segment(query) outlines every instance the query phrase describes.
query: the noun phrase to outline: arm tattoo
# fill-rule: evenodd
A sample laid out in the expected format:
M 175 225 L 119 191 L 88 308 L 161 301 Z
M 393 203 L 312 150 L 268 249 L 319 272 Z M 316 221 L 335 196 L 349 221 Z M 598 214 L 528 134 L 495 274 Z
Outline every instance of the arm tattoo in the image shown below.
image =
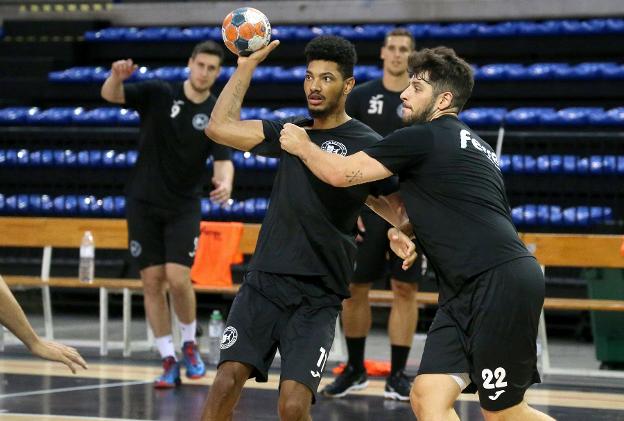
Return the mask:
M 240 114 L 240 109 L 242 104 L 242 100 L 244 95 L 245 89 L 243 82 L 239 80 L 234 88 L 234 92 L 232 94 L 232 101 L 229 108 L 228 113 L 228 117 L 233 118 L 237 118 Z
M 362 179 L 363 177 L 362 171 L 358 169 L 353 171 L 349 174 L 346 174 L 346 180 L 351 184 L 357 182 L 357 181 Z

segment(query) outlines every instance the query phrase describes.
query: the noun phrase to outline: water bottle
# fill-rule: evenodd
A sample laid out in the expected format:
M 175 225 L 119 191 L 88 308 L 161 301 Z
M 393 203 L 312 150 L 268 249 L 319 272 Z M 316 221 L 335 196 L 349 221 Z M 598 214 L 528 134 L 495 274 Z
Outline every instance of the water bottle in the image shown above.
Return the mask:
M 92 283 L 94 279 L 94 264 L 95 248 L 93 236 L 90 231 L 86 231 L 83 236 L 80 247 L 79 270 L 79 281 L 87 283 Z
M 223 318 L 219 310 L 214 310 L 211 315 L 208 327 L 208 362 L 214 365 L 218 364 L 220 351 L 221 339 L 224 329 L 224 323 Z

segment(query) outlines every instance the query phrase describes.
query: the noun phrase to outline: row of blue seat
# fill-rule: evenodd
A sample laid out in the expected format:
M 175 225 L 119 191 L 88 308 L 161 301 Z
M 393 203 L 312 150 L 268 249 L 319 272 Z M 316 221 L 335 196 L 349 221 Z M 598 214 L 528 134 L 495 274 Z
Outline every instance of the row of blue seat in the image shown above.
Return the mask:
M 126 201 L 125 196 L 109 196 L 98 198 L 92 195 L 61 195 L 54 197 L 43 194 L 28 194 L 4 195 L 0 193 L 0 214 L 13 215 L 87 216 L 92 217 L 121 217 L 125 215 Z M 270 201 L 265 198 L 255 198 L 244 200 L 230 200 L 227 204 L 223 205 L 214 202 L 204 197 L 201 201 L 202 218 L 231 220 L 260 221 L 265 215 Z
M 30 194 L 4 195 L 0 193 L 0 214 L 11 215 L 26 215 L 85 216 L 120 217 L 125 215 L 126 201 L 125 196 L 108 196 L 100 198 L 90 195 L 61 195 L 54 197 L 48 195 Z M 551 226 L 561 225 L 570 226 L 588 226 L 612 223 L 613 214 L 612 208 L 597 206 L 580 206 L 564 208 L 554 205 L 541 205 L 528 204 L 512 208 L 512 219 L 517 226 L 528 225 Z M 222 205 L 213 202 L 205 197 L 201 201 L 202 218 L 213 219 L 259 221 L 265 216 L 270 201 L 265 198 L 255 198 L 244 200 L 230 200 L 228 204 Z
M 508 21 L 493 23 L 480 22 L 440 23 L 416 23 L 403 25 L 418 39 L 429 38 L 476 38 L 522 36 L 553 36 L 619 34 L 624 33 L 624 19 L 617 18 L 607 19 L 524 21 Z M 218 25 L 209 27 L 149 27 L 145 28 L 127 27 L 113 27 L 95 31 L 87 31 L 84 35 L 85 41 L 98 42 L 116 42 L 129 41 L 134 42 L 183 41 L 222 40 L 221 29 Z M 382 40 L 385 34 L 397 26 L 389 24 L 365 24 L 363 25 L 329 25 L 307 26 L 281 25 L 272 27 L 272 37 L 284 41 L 305 41 L 319 35 L 338 35 L 355 41 L 362 40 Z
M 535 226 L 590 226 L 613 223 L 613 213 L 612 208 L 608 207 L 594 206 L 580 206 L 564 208 L 555 205 L 533 204 L 527 204 L 512 208 L 512 219 L 515 225 L 520 226 L 528 225 Z
M 503 173 L 516 174 L 568 174 L 591 175 L 624 175 L 624 156 L 606 155 L 594 155 L 587 157 L 581 156 L 552 154 L 554 155 L 542 155 L 538 156 L 514 154 L 512 155 L 502 155 L 500 158 L 500 168 Z
M 624 65 L 616 62 L 586 62 L 577 64 L 561 63 L 550 63 L 546 62 L 526 65 L 516 63 L 473 65 L 475 80 L 577 80 L 624 79 Z M 89 83 L 93 82 L 102 83 L 110 74 L 109 68 L 99 66 L 95 67 L 88 67 L 80 66 L 58 71 L 53 71 L 48 74 L 48 80 L 55 83 Z M 288 68 L 280 66 L 264 66 L 257 69 L 253 76 L 253 81 L 257 83 L 300 83 L 304 78 L 306 70 L 305 66 L 297 66 Z M 187 79 L 189 71 L 187 67 L 175 66 L 168 66 L 152 69 L 142 66 L 130 77 L 129 81 L 139 81 L 157 79 L 172 81 L 181 81 Z M 361 82 L 382 77 L 382 70 L 379 66 L 367 65 L 357 65 L 354 70 L 354 75 L 357 81 Z M 224 66 L 217 80 L 221 82 L 227 81 L 236 68 L 229 66 Z
M 465 110 L 460 114 L 460 118 L 469 125 L 478 126 L 499 125 L 504 124 L 512 126 L 624 126 L 624 107 L 618 107 L 608 110 L 598 107 L 571 107 L 558 110 L 548 107 L 524 107 L 511 110 L 498 107 L 474 108 Z M 87 110 L 81 107 L 56 107 L 43 110 L 36 107 L 7 107 L 0 110 L 0 125 L 54 125 L 58 126 L 73 125 L 98 126 L 138 126 L 140 117 L 136 111 L 113 107 L 106 107 Z M 243 108 L 241 112 L 241 119 L 280 119 L 300 115 L 308 115 L 308 109 L 300 107 L 289 107 L 272 110 L 262 107 L 260 108 Z
M 94 168 L 125 168 L 134 166 L 137 159 L 137 150 L 122 151 L 112 150 L 86 150 L 76 151 L 68 149 L 64 150 L 58 149 L 33 150 L 23 149 L 0 149 L 0 167 L 71 167 Z M 500 158 L 500 168 L 503 173 L 518 174 L 541 174 L 624 175 L 624 155 L 593 155 L 588 157 L 582 156 L 553 154 L 536 156 L 516 154 L 511 155 L 503 154 Z M 279 163 L 279 159 L 259 156 L 246 152 L 234 151 L 232 158 L 236 170 L 249 169 L 272 170 L 276 169 Z M 207 168 L 212 166 L 212 157 L 206 161 Z
M 0 149 L 0 167 L 70 167 L 93 168 L 124 168 L 133 167 L 137 160 L 138 154 L 136 150 L 119 151 L 115 150 L 86 150 L 76 151 L 68 149 L 64 150 L 60 149 L 31 150 L 25 149 Z M 279 163 L 279 158 L 257 156 L 247 152 L 233 151 L 232 160 L 236 169 L 249 169 L 272 170 L 276 169 Z M 212 167 L 213 162 L 211 157 L 206 160 L 206 167 Z

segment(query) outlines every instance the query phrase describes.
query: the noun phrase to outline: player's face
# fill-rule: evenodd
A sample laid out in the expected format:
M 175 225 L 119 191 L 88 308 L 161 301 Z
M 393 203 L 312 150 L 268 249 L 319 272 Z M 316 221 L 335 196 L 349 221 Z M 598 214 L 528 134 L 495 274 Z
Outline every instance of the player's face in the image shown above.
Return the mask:
M 220 60 L 218 56 L 212 54 L 200 53 L 193 58 L 189 58 L 188 65 L 190 71 L 188 79 L 192 88 L 199 93 L 203 93 L 209 90 L 213 85 L 220 72 Z
M 383 61 L 383 70 L 394 76 L 400 76 L 406 73 L 408 68 L 408 59 L 409 55 L 412 51 L 411 39 L 406 36 L 388 36 L 385 41 L 385 45 L 381 48 L 381 58 Z
M 401 94 L 402 106 L 402 119 L 404 123 L 409 124 L 428 122 L 436 109 L 436 97 L 434 93 L 432 85 L 428 81 L 428 75 L 423 74 L 413 75 L 410 79 L 410 84 Z
M 344 109 L 346 96 L 351 89 L 353 84 L 353 78 L 343 79 L 342 75 L 336 62 L 321 60 L 313 60 L 308 64 L 304 81 L 304 91 L 307 99 L 308 109 L 312 118 L 319 118 L 342 112 Z

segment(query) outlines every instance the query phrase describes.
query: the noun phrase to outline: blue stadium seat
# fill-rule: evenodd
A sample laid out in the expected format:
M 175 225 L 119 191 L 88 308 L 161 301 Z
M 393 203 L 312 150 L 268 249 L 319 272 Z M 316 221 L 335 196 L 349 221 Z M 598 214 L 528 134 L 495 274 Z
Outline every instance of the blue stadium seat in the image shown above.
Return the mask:
M 512 220 L 515 225 L 523 225 L 524 221 L 524 210 L 523 206 L 518 206 L 513 208 L 512 208 L 511 212 Z
M 138 158 L 138 151 L 134 150 L 128 150 L 126 154 L 126 163 L 128 167 L 134 167 Z
M 549 221 L 550 225 L 561 225 L 563 222 L 563 214 L 560 206 L 549 206 Z
M 123 108 L 118 111 L 117 117 L 117 121 L 120 125 L 127 126 L 135 126 L 139 125 L 140 117 L 137 111 Z
M 506 109 L 502 108 L 472 108 L 461 112 L 459 116 L 462 121 L 471 126 L 501 125 L 506 113 Z
M 0 110 L 0 125 L 19 125 L 27 123 L 29 114 L 30 116 L 39 112 L 39 108 L 35 107 L 8 107 Z
M 527 225 L 536 225 L 537 221 L 537 206 L 533 204 L 526 204 L 523 208 L 523 223 Z
M 488 24 L 483 24 L 479 25 L 476 29 L 476 35 L 480 37 L 504 37 L 513 36 L 518 30 L 517 25 L 513 22 L 500 22 L 502 23 Z
M 68 125 L 72 120 L 74 115 L 82 113 L 85 110 L 81 107 L 74 108 L 70 107 L 54 107 L 40 112 L 28 115 L 27 122 L 32 125 Z
M 531 108 L 525 107 L 515 109 L 508 112 L 505 118 L 506 123 L 513 126 L 524 126 L 537 125 L 541 124 L 542 116 L 545 114 L 555 114 L 556 112 L 553 108 L 537 107 Z
M 605 174 L 616 174 L 617 170 L 617 160 L 616 156 L 612 155 L 606 155 L 602 157 L 602 173 Z
M 115 151 L 113 150 L 105 150 L 107 151 L 102 151 L 102 160 L 101 162 L 103 167 L 110 168 L 114 167 L 115 165 Z
M 511 168 L 511 159 L 510 155 L 504 154 L 499 157 L 499 167 L 502 173 L 506 173 L 510 172 Z

